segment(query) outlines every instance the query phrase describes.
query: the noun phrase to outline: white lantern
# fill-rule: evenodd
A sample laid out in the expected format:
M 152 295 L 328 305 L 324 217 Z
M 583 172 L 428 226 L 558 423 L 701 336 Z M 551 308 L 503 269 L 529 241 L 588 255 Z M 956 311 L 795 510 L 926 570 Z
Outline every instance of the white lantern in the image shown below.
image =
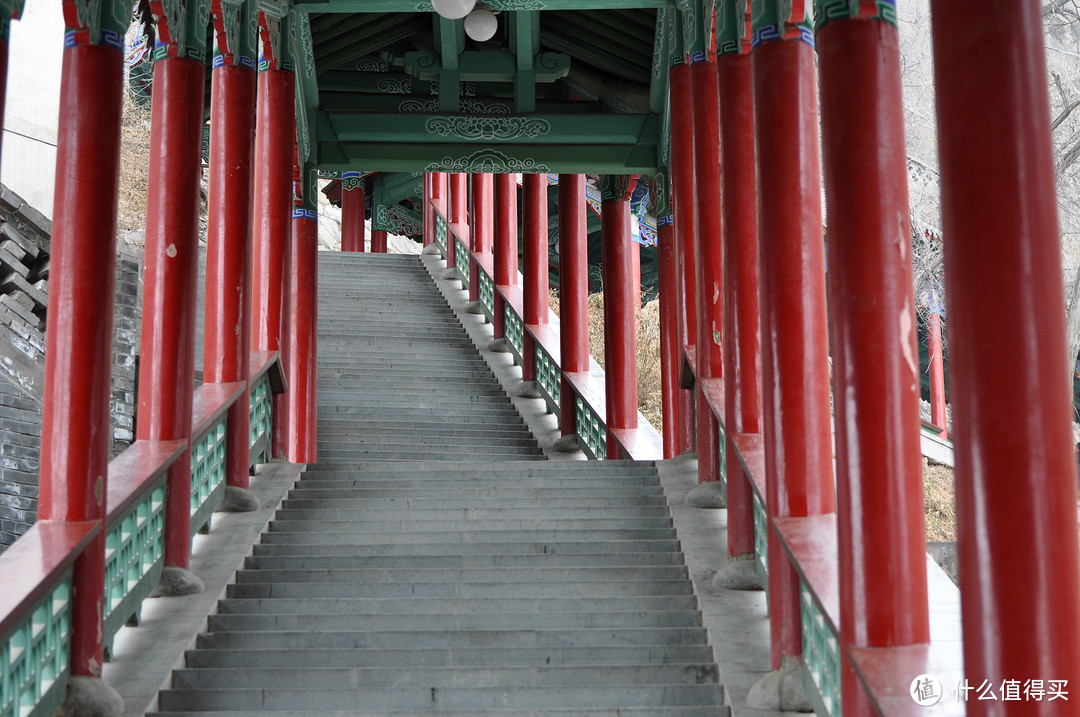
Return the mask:
M 432 0 L 432 5 L 436 13 L 444 18 L 454 20 L 461 19 L 465 17 L 473 10 L 476 0 Z
M 494 36 L 498 28 L 497 19 L 488 7 L 478 6 L 464 18 L 464 28 L 467 35 L 476 42 L 483 42 L 489 40 Z

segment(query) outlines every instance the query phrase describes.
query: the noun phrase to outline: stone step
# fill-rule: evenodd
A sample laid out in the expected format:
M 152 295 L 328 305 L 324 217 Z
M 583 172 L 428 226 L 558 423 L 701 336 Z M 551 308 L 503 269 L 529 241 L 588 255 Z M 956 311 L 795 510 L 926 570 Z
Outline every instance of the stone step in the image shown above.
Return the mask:
M 605 703 L 613 709 L 624 705 L 647 706 L 711 705 L 722 701 L 722 689 L 715 685 L 666 685 L 662 687 L 627 685 L 543 687 L 521 687 L 510 690 L 499 688 L 434 688 L 430 687 L 317 690 L 279 688 L 190 690 L 181 689 L 162 692 L 158 702 L 161 710 L 217 710 L 258 709 L 266 711 L 290 711 L 309 708 L 315 702 L 323 709 L 349 710 L 361 703 L 366 710 L 409 709 L 419 710 L 452 709 L 467 710 L 509 708 L 593 707 Z
M 309 569 L 377 569 L 392 566 L 399 569 L 448 568 L 481 568 L 530 567 L 540 565 L 547 567 L 598 567 L 662 565 L 683 565 L 681 553 L 668 553 L 652 552 L 636 554 L 621 553 L 611 554 L 598 553 L 586 554 L 535 554 L 467 556 L 450 557 L 446 555 L 406 557 L 402 556 L 372 556 L 363 558 L 351 556 L 251 556 L 245 559 L 244 569 L 251 570 L 273 569 L 278 570 Z
M 197 637 L 197 649 L 298 649 L 321 648 L 379 649 L 509 648 L 564 647 L 617 647 L 665 645 L 706 645 L 706 630 L 701 627 L 678 628 L 648 628 L 613 630 L 604 628 L 568 630 L 463 630 L 441 631 L 357 631 L 335 630 L 323 632 L 305 630 L 293 631 L 204 633 Z
M 361 524 L 369 522 L 380 524 L 395 523 L 409 524 L 434 522 L 445 526 L 480 521 L 487 525 L 516 524 L 521 521 L 565 521 L 588 520 L 622 521 L 645 520 L 665 520 L 669 518 L 668 506 L 623 506 L 613 507 L 601 513 L 590 507 L 571 508 L 563 507 L 551 508 L 531 507 L 509 508 L 448 508 L 374 507 L 366 508 L 358 505 L 352 508 L 345 506 L 341 509 L 331 508 L 279 508 L 275 515 L 274 522 L 307 521 L 340 522 Z M 604 518 L 595 518 L 602 514 Z
M 429 568 L 415 569 L 403 568 L 343 569 L 314 567 L 282 569 L 241 569 L 236 572 L 235 584 L 318 583 L 402 584 L 449 583 L 460 585 L 500 582 L 507 584 L 558 583 L 624 581 L 672 581 L 687 577 L 686 567 L 682 565 L 640 565 L 618 566 L 598 567 L 549 567 L 545 566 L 488 568 Z
M 294 494 L 295 489 L 280 507 L 286 510 L 316 510 L 320 509 L 373 511 L 388 510 L 452 510 L 473 511 L 547 509 L 593 510 L 609 508 L 636 507 L 651 507 L 666 508 L 666 501 L 662 495 L 641 496 L 560 497 L 554 492 L 511 495 L 506 497 L 454 496 L 428 497 L 426 490 L 419 495 L 391 498 L 353 497 L 350 491 L 348 498 L 336 498 L 330 495 L 321 498 Z
M 670 628 L 694 627 L 702 625 L 698 610 L 686 611 L 601 612 L 597 613 L 572 612 L 552 613 L 451 614 L 363 615 L 338 613 L 214 615 L 208 617 L 208 628 L 211 632 L 296 631 L 302 630 L 329 631 L 409 630 L 415 631 L 482 630 L 512 629 L 517 630 L 540 629 L 552 630 Z
M 541 484 L 526 484 L 522 486 L 489 485 L 485 487 L 478 487 L 474 484 L 460 488 L 452 485 L 444 488 L 427 487 L 403 488 L 396 486 L 385 488 L 369 488 L 363 480 L 340 481 L 338 487 L 328 488 L 316 483 L 301 481 L 288 493 L 289 499 L 306 500 L 341 500 L 342 491 L 347 491 L 348 500 L 363 500 L 367 501 L 405 499 L 449 501 L 455 499 L 467 500 L 472 505 L 484 505 L 483 501 L 505 500 L 510 501 L 541 499 L 548 505 L 582 505 L 581 501 L 603 498 L 665 502 L 660 486 L 620 486 L 588 485 L 551 487 Z
M 278 597 L 294 598 L 333 597 L 409 598 L 418 597 L 441 598 L 527 598 L 572 597 L 580 598 L 632 596 L 693 595 L 689 581 L 684 578 L 670 581 L 644 580 L 627 580 L 556 582 L 541 584 L 534 582 L 510 582 L 464 583 L 452 582 L 430 583 L 386 583 L 364 584 L 339 582 L 297 583 L 235 583 L 227 588 L 227 597 L 236 599 Z
M 436 559 L 475 556 L 482 558 L 495 555 L 506 557 L 518 555 L 597 555 L 661 553 L 681 553 L 679 541 L 671 539 L 665 540 L 633 540 L 533 542 L 497 543 L 463 543 L 433 544 L 429 543 L 361 544 L 314 544 L 258 543 L 253 546 L 253 556 L 342 556 L 359 558 L 372 557 L 385 558 L 395 556 L 406 558 L 421 557 Z
M 536 665 L 569 666 L 694 664 L 712 659 L 712 648 L 703 644 L 684 645 L 649 645 L 590 647 L 566 646 L 510 648 L 465 647 L 413 649 L 391 648 L 362 649 L 358 648 L 296 648 L 279 651 L 234 649 L 188 650 L 185 656 L 185 664 L 191 668 L 226 668 L 238 665 L 267 668 L 300 665 L 312 667 L 384 667 L 389 668 L 452 667 L 530 667 Z
M 242 689 L 267 687 L 296 689 L 421 688 L 561 687 L 582 686 L 656 684 L 674 685 L 716 684 L 718 680 L 717 668 L 713 663 L 657 665 L 497 667 L 457 668 L 431 667 L 409 669 L 369 667 L 347 668 L 310 668 L 299 666 L 290 669 L 272 668 L 223 668 L 209 669 L 191 668 L 176 670 L 173 675 L 172 687 L 176 689 Z
M 389 533 L 430 534 L 433 538 L 445 533 L 457 533 L 468 532 L 477 537 L 489 536 L 497 532 L 515 533 L 546 530 L 563 532 L 609 530 L 672 529 L 672 520 L 668 517 L 644 518 L 628 516 L 577 519 L 543 518 L 527 518 L 495 521 L 462 519 L 454 520 L 448 519 L 433 526 L 430 521 L 404 518 L 397 520 L 334 520 L 314 518 L 310 520 L 272 520 L 269 525 L 269 532 L 329 532 L 340 533 L 352 530 Z
M 694 596 L 625 597 L 615 598 L 547 598 L 462 599 L 416 598 L 405 600 L 369 598 L 322 598 L 300 599 L 275 598 L 265 599 L 225 599 L 218 602 L 218 615 L 265 614 L 323 615 L 340 614 L 391 615 L 440 615 L 449 613 L 454 615 L 515 613 L 534 614 L 563 613 L 577 610 L 585 613 L 653 610 L 662 611 L 696 611 L 699 604 Z
M 611 717 L 613 713 L 611 707 L 585 708 L 569 708 L 557 707 L 552 709 L 536 708 L 508 709 L 504 708 L 456 710 L 438 710 L 439 717 Z M 700 706 L 680 705 L 678 706 L 620 707 L 617 713 L 620 717 L 731 717 L 730 708 L 725 705 L 710 705 Z M 414 710 L 380 709 L 374 712 L 354 708 L 347 710 L 288 710 L 291 717 L 353 717 L 368 715 L 383 717 L 425 717 L 432 714 L 431 709 L 423 708 Z M 223 711 L 203 710 L 198 713 L 201 717 L 260 717 L 266 713 L 261 710 L 235 710 Z M 148 714 L 152 717 L 191 717 L 191 712 L 158 711 Z
M 510 530 L 474 530 L 464 533 L 446 530 L 425 532 L 398 533 L 391 536 L 394 545 L 464 545 L 485 544 L 516 541 L 528 545 L 544 542 L 640 541 L 666 541 L 676 539 L 673 528 L 667 526 L 659 528 L 586 529 L 574 531 L 552 529 Z M 377 530 L 344 530 L 339 527 L 331 534 L 325 531 L 267 531 L 260 537 L 263 544 L 367 546 L 373 545 L 385 546 L 390 540 L 386 534 Z

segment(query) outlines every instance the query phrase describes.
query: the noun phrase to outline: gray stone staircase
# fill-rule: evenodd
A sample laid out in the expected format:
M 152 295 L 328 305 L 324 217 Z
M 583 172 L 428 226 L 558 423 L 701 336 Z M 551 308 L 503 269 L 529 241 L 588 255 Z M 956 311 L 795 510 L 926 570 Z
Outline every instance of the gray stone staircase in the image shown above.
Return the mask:
M 196 714 L 246 716 L 272 711 L 297 715 L 461 715 L 559 716 L 727 715 L 724 691 L 653 463 L 547 461 L 416 257 L 321 255 L 320 265 L 319 458 L 289 493 L 185 660 L 159 698 L 159 715 Z

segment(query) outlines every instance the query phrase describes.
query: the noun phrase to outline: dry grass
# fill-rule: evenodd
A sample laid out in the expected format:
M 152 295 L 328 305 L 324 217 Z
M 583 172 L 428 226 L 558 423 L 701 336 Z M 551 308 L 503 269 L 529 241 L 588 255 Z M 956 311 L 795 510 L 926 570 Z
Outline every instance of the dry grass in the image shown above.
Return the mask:
M 141 107 L 129 96 L 125 93 L 121 129 L 121 155 L 118 218 L 118 229 L 139 231 L 145 228 L 146 207 L 148 186 L 150 131 L 150 110 Z
M 956 514 L 954 472 L 950 467 L 923 459 L 923 469 L 926 535 L 926 541 L 956 541 Z

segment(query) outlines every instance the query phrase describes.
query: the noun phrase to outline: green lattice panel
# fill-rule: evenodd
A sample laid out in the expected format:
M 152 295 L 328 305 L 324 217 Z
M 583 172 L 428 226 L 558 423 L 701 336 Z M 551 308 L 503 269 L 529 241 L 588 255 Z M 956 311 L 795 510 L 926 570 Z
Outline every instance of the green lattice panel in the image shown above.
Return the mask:
M 71 617 L 70 613 L 71 573 L 70 568 L 57 584 L 0 643 L 0 717 L 35 717 L 54 714 L 64 700 L 69 665 Z
M 557 414 L 561 403 L 561 373 L 557 364 L 538 342 L 535 342 L 535 354 L 536 376 L 538 384 L 548 406 L 548 411 Z
M 480 300 L 486 314 L 489 319 L 493 318 L 494 314 L 494 283 L 491 277 L 485 272 L 481 270 L 479 283 L 480 287 Z
M 839 717 L 841 713 L 840 663 L 838 641 L 815 598 L 804 582 L 800 581 L 800 597 L 803 658 L 806 670 L 807 691 L 819 717 Z
M 582 398 L 576 397 L 576 415 L 577 433 L 584 445 L 584 452 L 591 458 L 606 460 L 606 428 L 602 420 Z
M 208 524 L 212 513 L 219 503 L 223 494 L 226 469 L 226 439 L 227 421 L 224 415 L 221 420 L 197 443 L 192 451 L 191 464 L 191 530 L 193 534 Z
M 250 462 L 255 463 L 264 463 L 269 461 L 273 411 L 273 403 L 269 377 L 264 375 L 258 383 L 252 388 L 250 396 Z
M 524 347 L 524 328 L 521 319 L 513 309 L 508 301 L 505 305 L 505 336 L 509 343 L 515 358 L 515 363 L 521 363 Z
M 445 256 L 447 244 L 447 227 L 446 220 L 441 215 L 436 212 L 435 216 L 436 218 L 436 242 Z
M 104 626 L 105 644 L 111 648 L 112 639 L 120 628 L 137 612 L 143 600 L 148 596 L 160 579 L 164 551 L 165 505 L 165 486 L 163 477 L 160 484 L 155 487 L 112 526 L 106 538 L 105 595 L 106 600 Z
M 470 255 L 468 249 L 460 239 L 456 239 L 456 253 L 455 257 L 457 270 L 464 281 L 468 282 L 470 278 L 470 263 L 469 259 Z
M 754 492 L 753 501 L 754 541 L 756 558 L 758 571 L 766 590 L 768 585 L 768 544 L 767 517 L 765 506 Z

